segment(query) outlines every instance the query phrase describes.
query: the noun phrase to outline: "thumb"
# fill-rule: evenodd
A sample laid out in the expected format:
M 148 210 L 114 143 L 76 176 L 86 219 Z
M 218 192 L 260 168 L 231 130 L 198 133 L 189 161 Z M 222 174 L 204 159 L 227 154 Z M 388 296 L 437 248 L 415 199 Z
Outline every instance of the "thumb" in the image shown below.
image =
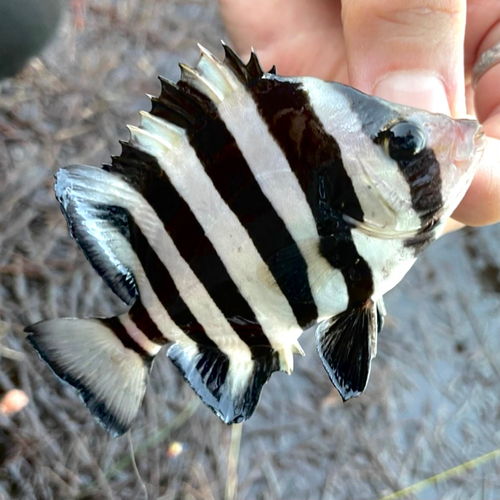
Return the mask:
M 466 9 L 466 2 L 461 0 L 346 0 L 342 4 L 342 18 L 345 36 L 350 84 L 362 91 L 396 102 L 446 114 L 461 115 L 465 113 L 463 56 Z

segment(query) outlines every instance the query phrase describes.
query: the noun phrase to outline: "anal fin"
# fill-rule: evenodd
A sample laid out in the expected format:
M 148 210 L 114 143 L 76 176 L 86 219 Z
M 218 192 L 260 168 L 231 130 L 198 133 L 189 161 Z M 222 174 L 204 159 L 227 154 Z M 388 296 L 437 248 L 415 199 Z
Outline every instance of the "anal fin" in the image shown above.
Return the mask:
M 271 374 L 280 369 L 279 357 L 277 353 L 269 349 L 267 353 L 247 361 L 238 362 L 217 349 L 200 345 L 184 346 L 175 343 L 169 348 L 167 355 L 182 374 L 191 387 L 207 406 L 211 408 L 223 422 L 229 424 L 242 422 L 248 419 L 253 413 L 258 402 L 263 385 L 267 382 Z
M 358 396 L 364 391 L 369 378 L 374 340 L 377 332 L 377 313 L 373 301 L 369 302 L 357 308 L 349 309 L 319 325 L 316 332 L 317 351 L 330 379 L 339 392 L 344 401 Z

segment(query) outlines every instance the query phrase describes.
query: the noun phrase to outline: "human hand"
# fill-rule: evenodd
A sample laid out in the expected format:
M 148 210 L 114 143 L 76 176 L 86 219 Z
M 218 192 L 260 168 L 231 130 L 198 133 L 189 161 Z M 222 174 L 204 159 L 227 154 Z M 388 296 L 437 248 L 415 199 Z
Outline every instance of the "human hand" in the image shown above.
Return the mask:
M 474 91 L 469 83 L 473 66 L 484 51 L 500 42 L 500 8 L 496 0 L 344 0 L 219 0 L 222 14 L 230 37 L 237 51 L 243 56 L 253 46 L 263 67 L 268 69 L 275 63 L 281 76 L 306 75 L 348 84 L 364 92 L 397 102 L 461 118 L 467 113 L 475 116 L 482 124 L 487 137 L 487 144 L 476 175 L 468 191 L 453 216 L 459 222 L 470 225 L 484 225 L 500 221 L 500 64 L 495 65 L 481 76 Z

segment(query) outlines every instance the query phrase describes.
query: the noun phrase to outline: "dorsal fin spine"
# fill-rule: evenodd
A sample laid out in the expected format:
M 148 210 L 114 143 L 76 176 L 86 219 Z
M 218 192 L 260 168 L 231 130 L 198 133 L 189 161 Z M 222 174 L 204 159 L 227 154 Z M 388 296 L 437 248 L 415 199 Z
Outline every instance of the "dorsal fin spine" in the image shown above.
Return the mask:
M 175 125 L 165 120 L 159 118 L 145 111 L 140 111 L 141 123 L 140 127 L 152 135 L 160 137 L 163 143 L 168 146 L 173 145 L 184 136 L 184 129 Z
M 151 98 L 153 106 L 150 114 L 155 116 L 178 127 L 185 128 L 195 126 L 200 116 L 206 111 L 196 98 L 196 92 L 200 92 L 216 104 L 220 103 L 238 88 L 238 81 L 246 85 L 264 75 L 256 54 L 252 49 L 248 64 L 244 64 L 234 51 L 223 42 L 222 43 L 225 54 L 224 62 L 219 61 L 212 53 L 202 46 L 198 44 L 201 56 L 195 68 L 180 63 L 181 77 L 177 84 L 160 76 L 161 91 L 160 96 Z
M 180 65 L 181 71 L 181 80 L 189 84 L 210 98 L 213 102 L 218 103 L 224 99 L 224 94 L 221 89 L 217 88 L 213 83 L 213 82 L 205 78 L 199 71 L 181 63 Z
M 202 46 L 198 45 L 200 50 L 201 56 L 196 68 L 199 74 L 206 78 L 211 84 L 221 95 L 221 100 L 234 91 L 237 87 L 237 81 L 235 81 L 235 77 L 229 69 L 224 66 L 222 62 L 218 60 L 215 56 Z
M 232 49 L 222 41 L 223 48 L 225 53 L 225 59 L 223 64 L 227 67 L 243 82 L 248 81 L 248 74 L 245 65 Z
M 263 76 L 263 71 L 258 60 L 258 58 L 253 48 L 252 48 L 249 62 L 246 67 L 248 74 L 251 79 L 259 78 Z
M 146 130 L 135 126 L 126 125 L 130 132 L 130 144 L 134 147 L 136 147 L 141 150 L 156 157 L 160 157 L 168 151 L 172 146 L 162 139 L 161 136 L 153 135 Z

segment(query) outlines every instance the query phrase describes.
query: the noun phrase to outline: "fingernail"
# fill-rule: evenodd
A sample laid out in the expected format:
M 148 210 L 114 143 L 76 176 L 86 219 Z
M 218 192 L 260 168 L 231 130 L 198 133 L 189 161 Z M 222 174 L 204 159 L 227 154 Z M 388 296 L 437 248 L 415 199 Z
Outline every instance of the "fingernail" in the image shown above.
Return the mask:
M 441 79 L 432 73 L 410 72 L 395 72 L 386 74 L 375 86 L 373 93 L 377 96 L 387 100 L 437 113 L 442 113 L 450 115 L 450 109 L 445 88 Z

